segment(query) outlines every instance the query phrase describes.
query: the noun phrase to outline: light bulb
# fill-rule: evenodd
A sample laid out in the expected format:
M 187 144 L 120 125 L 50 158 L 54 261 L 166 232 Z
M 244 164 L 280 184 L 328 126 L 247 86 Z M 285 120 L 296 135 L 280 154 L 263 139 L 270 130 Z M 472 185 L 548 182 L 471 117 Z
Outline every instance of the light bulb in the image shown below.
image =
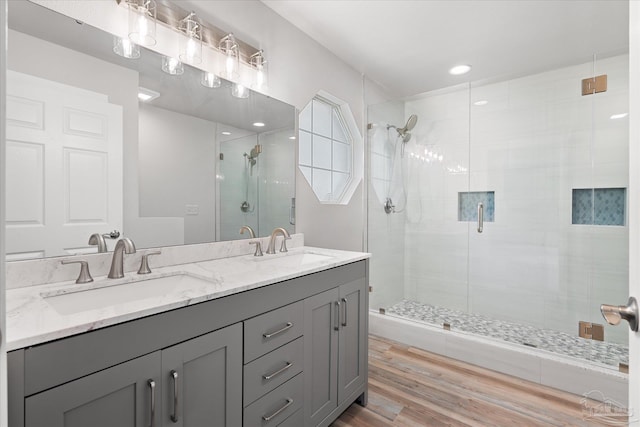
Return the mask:
M 141 15 L 139 18 L 138 22 L 139 34 L 140 39 L 144 40 L 148 35 L 148 25 L 146 17 Z
M 215 73 L 206 72 L 207 71 L 203 72 L 202 77 L 201 84 L 206 87 L 211 88 L 218 88 L 220 87 L 222 83 L 219 77 L 214 74 Z
M 118 55 L 128 59 L 136 59 L 140 57 L 140 51 L 139 46 L 133 43 L 127 38 L 123 38 L 115 36 L 114 35 L 113 51 Z
M 226 63 L 226 72 L 228 76 L 230 76 L 234 74 L 235 70 L 235 64 L 233 56 L 229 54 L 227 54 Z
M 233 96 L 237 98 L 248 98 L 249 96 L 249 90 L 243 85 L 238 83 L 233 85 L 232 90 L 232 96 Z
M 168 74 L 173 75 L 182 75 L 184 72 L 184 68 L 181 62 L 174 58 L 163 56 L 162 61 L 162 70 Z

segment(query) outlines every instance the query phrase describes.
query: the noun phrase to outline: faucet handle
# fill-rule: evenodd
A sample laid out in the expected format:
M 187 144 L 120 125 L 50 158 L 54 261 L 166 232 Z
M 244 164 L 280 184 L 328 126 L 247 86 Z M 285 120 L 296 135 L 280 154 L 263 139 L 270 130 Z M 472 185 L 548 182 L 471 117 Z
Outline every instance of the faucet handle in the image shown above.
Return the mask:
M 157 255 L 161 254 L 161 251 L 155 251 L 153 252 L 149 252 L 142 255 L 141 264 L 137 273 L 138 274 L 147 274 L 151 273 L 151 270 L 148 263 L 148 259 L 150 256 Z
M 89 271 L 88 262 L 83 260 L 62 260 L 60 264 L 73 264 L 77 263 L 81 264 L 81 267 L 79 275 L 75 283 L 80 284 L 89 283 L 94 281 Z
M 288 252 L 286 245 L 286 241 L 291 239 L 292 238 L 288 235 L 283 235 L 283 238 L 280 250 L 280 252 Z
M 261 242 L 258 240 L 254 241 L 250 241 L 249 244 L 255 244 L 256 246 L 255 253 L 254 251 L 254 256 L 263 256 L 263 250 L 262 252 Z

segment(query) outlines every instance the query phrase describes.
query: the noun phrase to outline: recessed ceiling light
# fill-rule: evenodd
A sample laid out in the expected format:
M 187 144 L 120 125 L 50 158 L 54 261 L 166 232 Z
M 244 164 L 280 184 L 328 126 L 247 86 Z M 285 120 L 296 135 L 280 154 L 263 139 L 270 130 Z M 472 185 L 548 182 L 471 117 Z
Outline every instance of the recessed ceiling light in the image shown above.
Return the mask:
M 231 135 L 231 132 L 226 131 L 222 131 L 224 132 L 221 132 L 221 134 L 227 136 Z
M 254 121 L 253 126 L 258 127 L 264 127 L 265 125 L 265 123 L 259 122 L 255 122 Z
M 473 105 L 478 106 L 483 106 L 488 104 L 489 102 L 486 100 L 481 100 L 474 102 Z
M 471 65 L 459 65 L 452 67 L 448 72 L 452 75 L 460 75 L 468 73 L 471 69 Z
M 138 94 L 138 98 L 140 101 L 147 102 L 151 101 L 159 97 L 160 93 L 157 92 L 146 88 L 140 87 L 139 86 Z
M 621 113 L 619 114 L 615 114 L 610 116 L 610 119 L 616 120 L 614 119 L 620 119 L 628 116 L 628 113 Z
M 297 138 L 294 136 L 290 136 L 289 138 L 290 140 L 294 140 Z

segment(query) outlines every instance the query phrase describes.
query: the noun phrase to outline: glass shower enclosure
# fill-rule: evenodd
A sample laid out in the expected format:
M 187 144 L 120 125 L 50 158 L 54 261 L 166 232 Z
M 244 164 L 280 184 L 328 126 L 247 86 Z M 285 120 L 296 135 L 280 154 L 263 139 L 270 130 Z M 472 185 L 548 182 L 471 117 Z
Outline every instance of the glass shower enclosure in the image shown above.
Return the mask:
M 628 277 L 628 231 L 626 215 L 628 176 L 628 54 L 623 52 L 585 58 L 583 63 L 515 78 L 500 78 L 490 82 L 475 82 L 369 107 L 368 251 L 372 253 L 370 306 L 378 312 L 440 328 L 532 348 L 615 370 L 628 362 L 627 328 L 608 326 L 600 314 L 599 304 L 626 300 Z M 606 91 L 582 94 L 582 80 L 606 74 Z M 409 139 L 398 131 L 412 114 L 419 117 Z

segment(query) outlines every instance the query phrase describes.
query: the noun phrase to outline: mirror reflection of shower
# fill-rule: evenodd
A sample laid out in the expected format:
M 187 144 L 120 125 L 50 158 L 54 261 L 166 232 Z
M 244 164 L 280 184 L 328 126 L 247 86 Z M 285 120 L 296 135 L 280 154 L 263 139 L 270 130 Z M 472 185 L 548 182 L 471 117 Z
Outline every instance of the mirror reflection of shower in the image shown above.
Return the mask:
M 262 145 L 256 144 L 247 155 L 246 151 L 243 155 L 245 159 L 245 199 L 241 204 L 240 208 L 243 213 L 253 213 L 255 209 L 256 201 L 252 200 L 250 201 L 250 188 L 253 187 L 251 193 L 251 200 L 256 198 L 256 193 L 257 180 L 253 186 L 251 186 L 254 169 L 257 164 L 258 157 L 262 152 Z
M 389 141 L 393 140 L 392 146 L 393 148 L 393 155 L 391 165 L 391 182 L 388 188 L 388 193 L 384 205 L 384 210 L 386 214 L 395 213 L 402 213 L 406 207 L 407 201 L 406 181 L 407 177 L 406 165 L 401 164 L 404 157 L 406 144 L 411 140 L 412 136 L 410 132 L 416 125 L 418 118 L 416 114 L 411 114 L 404 127 L 401 128 L 390 124 L 386 126 L 387 130 L 395 129 L 397 133 L 394 140 L 389 134 Z M 404 206 L 397 209 L 391 196 L 392 188 L 392 183 L 399 170 L 400 185 Z M 400 150 L 400 159 L 397 158 L 398 146 L 400 142 L 399 152 Z

